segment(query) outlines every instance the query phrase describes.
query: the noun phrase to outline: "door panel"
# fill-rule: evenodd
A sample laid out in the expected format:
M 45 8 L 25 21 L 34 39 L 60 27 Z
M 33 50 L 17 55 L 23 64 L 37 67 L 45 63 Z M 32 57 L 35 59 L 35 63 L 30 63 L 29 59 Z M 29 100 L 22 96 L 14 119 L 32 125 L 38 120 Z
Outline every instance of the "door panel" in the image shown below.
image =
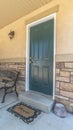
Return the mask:
M 30 62 L 29 79 L 29 86 L 30 90 L 32 90 L 44 93 L 50 95 L 52 95 L 53 91 L 53 63 L 54 47 L 53 49 L 54 44 L 52 43 L 54 43 L 53 38 L 54 40 L 54 19 L 52 19 L 48 21 L 35 26 L 30 28 L 30 56 L 31 58 L 29 59 L 31 63 Z
M 48 85 L 49 83 L 49 72 L 48 74 L 49 70 L 49 67 L 45 66 L 43 66 L 42 69 L 42 77 L 43 83 L 44 85 Z

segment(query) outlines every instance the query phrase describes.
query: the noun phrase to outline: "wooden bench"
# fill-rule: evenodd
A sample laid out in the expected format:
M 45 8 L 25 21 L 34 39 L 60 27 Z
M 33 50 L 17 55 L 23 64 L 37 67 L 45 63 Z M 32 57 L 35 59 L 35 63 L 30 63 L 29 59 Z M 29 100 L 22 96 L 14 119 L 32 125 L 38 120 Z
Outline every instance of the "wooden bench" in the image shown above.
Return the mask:
M 16 83 L 18 79 L 19 72 L 15 71 L 7 70 L 3 70 L 5 71 L 0 71 L 0 90 L 3 89 L 4 89 L 4 94 L 2 99 L 2 103 L 6 102 L 5 101 L 6 94 L 10 93 L 15 92 L 18 98 L 18 94 L 16 88 Z

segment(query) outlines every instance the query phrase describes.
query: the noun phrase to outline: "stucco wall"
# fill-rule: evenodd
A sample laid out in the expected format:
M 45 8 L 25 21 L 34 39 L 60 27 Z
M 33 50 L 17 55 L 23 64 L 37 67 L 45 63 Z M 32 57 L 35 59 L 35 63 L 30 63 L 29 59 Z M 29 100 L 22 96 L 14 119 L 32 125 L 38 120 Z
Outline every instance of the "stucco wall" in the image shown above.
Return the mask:
M 23 20 L 20 20 L 16 22 L 11 24 L 8 26 L 7 26 L 4 28 L 0 30 L 0 59 L 15 58 L 17 58 L 24 57 L 26 52 L 25 51 L 25 24 Z M 10 30 L 14 30 L 15 31 L 15 35 L 13 39 L 11 40 L 9 39 L 8 34 L 10 31 Z
M 0 30 L 0 59 L 15 58 L 21 57 L 25 57 L 26 55 L 26 32 L 25 34 L 26 30 L 25 23 L 28 19 L 33 17 L 45 11 L 58 4 L 59 6 L 59 11 L 57 13 L 57 20 L 56 18 L 57 24 L 56 37 L 57 41 L 56 48 L 56 54 L 69 54 L 73 53 L 73 44 L 72 46 L 73 42 L 73 0 L 69 1 L 69 0 L 54 0 L 45 6 L 39 9 L 28 15 L 27 16 L 20 19 L 11 24 Z M 9 39 L 8 34 L 11 31 L 9 30 L 14 30 L 15 32 L 15 37 L 11 40 Z
M 8 66 L 8 67 L 12 67 L 14 68 L 17 64 L 17 70 L 18 68 L 19 63 L 21 63 L 22 66 L 25 62 L 26 52 L 26 23 L 30 21 L 34 21 L 34 19 L 35 15 L 37 20 L 39 15 L 42 16 L 42 13 L 45 14 L 44 12 L 49 10 L 57 5 L 59 5 L 59 9 L 56 14 L 57 14 L 56 19 L 56 84 L 55 95 L 56 101 L 58 101 L 64 103 L 66 106 L 68 111 L 73 112 L 73 44 L 72 46 L 73 42 L 73 0 L 54 0 L 45 6 L 33 12 L 25 17 L 22 18 L 9 25 L 4 28 L 0 30 L 0 63 L 3 68 L 3 64 L 4 64 L 4 68 Z M 9 39 L 8 34 L 11 31 L 9 30 L 13 30 L 15 31 L 15 35 L 13 39 L 11 40 Z M 23 70 L 23 65 L 21 68 L 21 70 Z M 25 69 L 26 71 L 26 66 Z M 24 84 L 23 87 L 24 89 Z M 22 84 L 22 81 L 21 82 Z

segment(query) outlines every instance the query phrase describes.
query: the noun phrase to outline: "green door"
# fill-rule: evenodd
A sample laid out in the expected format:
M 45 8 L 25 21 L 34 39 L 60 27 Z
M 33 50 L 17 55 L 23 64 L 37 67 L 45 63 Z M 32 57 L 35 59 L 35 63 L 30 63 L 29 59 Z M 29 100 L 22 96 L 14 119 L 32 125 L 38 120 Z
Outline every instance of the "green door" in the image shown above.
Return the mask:
M 30 28 L 30 57 L 29 61 L 30 59 L 29 80 L 29 89 L 32 90 L 40 92 L 48 95 L 52 95 L 53 93 L 53 65 L 54 49 L 54 19 L 51 19 L 51 20 L 44 22 L 38 25 L 34 26 Z

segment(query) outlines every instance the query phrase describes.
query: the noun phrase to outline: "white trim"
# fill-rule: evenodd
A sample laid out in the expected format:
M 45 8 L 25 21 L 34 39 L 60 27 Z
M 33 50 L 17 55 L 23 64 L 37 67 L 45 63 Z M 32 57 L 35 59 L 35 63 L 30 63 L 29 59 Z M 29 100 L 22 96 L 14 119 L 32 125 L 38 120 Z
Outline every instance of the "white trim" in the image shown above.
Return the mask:
M 34 26 L 47 21 L 51 19 L 54 19 L 54 56 L 53 69 L 53 99 L 55 99 L 55 60 L 56 46 L 56 13 L 55 13 L 51 15 L 50 15 L 39 20 L 29 24 L 26 26 L 26 82 L 25 91 L 28 91 L 29 89 L 29 56 L 30 48 L 29 50 L 30 46 L 30 42 L 29 44 L 30 38 L 30 34 L 29 36 L 30 32 L 30 27 Z
M 28 25 L 26 28 L 26 80 L 25 91 L 28 91 L 29 89 L 29 53 L 30 49 L 29 42 L 30 38 L 29 33 L 30 35 L 29 30 L 30 32 L 29 27 Z
M 53 99 L 55 99 L 55 80 L 56 82 L 55 76 L 56 64 L 56 58 L 55 60 L 56 56 L 56 13 L 54 16 L 54 57 L 53 70 Z

